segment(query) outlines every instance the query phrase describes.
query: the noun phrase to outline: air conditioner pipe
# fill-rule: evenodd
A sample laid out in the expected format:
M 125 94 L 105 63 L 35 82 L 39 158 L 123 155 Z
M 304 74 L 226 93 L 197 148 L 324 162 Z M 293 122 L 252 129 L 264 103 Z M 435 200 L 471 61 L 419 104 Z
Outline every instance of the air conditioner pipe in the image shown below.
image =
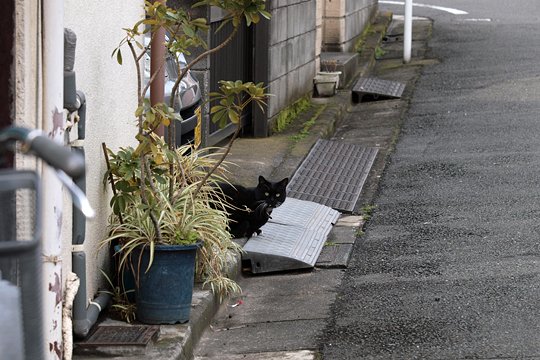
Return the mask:
M 84 93 L 76 90 L 76 75 L 74 70 L 76 43 L 77 39 L 76 34 L 71 30 L 65 27 L 64 32 L 64 108 L 71 112 L 77 111 L 79 116 L 78 129 L 78 140 L 84 140 L 85 136 L 86 106 L 86 99 Z
M 72 245 L 81 245 L 84 243 L 86 234 L 86 218 L 82 212 L 74 205 L 72 208 Z M 75 184 L 86 194 L 86 176 L 84 175 L 74 180 Z M 80 153 L 84 157 L 85 155 L 85 151 L 83 147 L 79 147 L 73 146 L 71 151 Z M 78 273 L 75 274 L 79 275 Z
M 77 337 L 82 338 L 86 337 L 97 320 L 101 311 L 106 307 L 111 299 L 111 294 L 103 293 L 93 300 L 88 300 L 87 291 L 86 255 L 82 248 L 85 240 L 86 218 L 76 207 L 73 207 L 73 214 L 72 243 L 74 250 L 72 253 L 72 271 L 76 274 L 80 281 L 79 288 L 73 302 L 73 332 Z M 84 140 L 85 136 L 86 114 L 86 101 L 84 93 L 76 90 L 76 75 L 73 70 L 75 59 L 76 34 L 69 29 L 65 29 L 64 34 L 64 108 L 71 112 L 77 111 L 79 116 L 78 129 L 78 140 Z M 74 180 L 77 186 L 84 192 L 86 192 L 86 174 Z M 84 156 L 83 142 L 78 142 L 76 146 L 72 146 L 72 150 L 80 153 Z
M 75 297 L 73 307 L 73 331 L 76 336 L 80 338 L 84 338 L 89 334 L 90 330 L 97 320 L 100 313 L 108 304 L 111 299 L 111 295 L 107 293 L 102 293 L 93 300 L 90 300 L 87 308 L 86 265 L 86 254 L 80 250 L 72 253 L 72 268 L 74 273 L 79 277 L 80 281 L 79 289 Z
M 80 283 L 78 291 L 74 299 L 73 308 L 73 331 L 76 336 L 80 338 L 85 338 L 97 320 L 100 313 L 108 304 L 111 299 L 111 295 L 107 293 L 103 293 L 93 300 L 88 302 L 87 289 L 86 260 L 86 255 L 84 251 L 74 251 L 72 254 L 72 271 L 80 278 Z M 77 208 L 73 207 L 73 226 L 72 243 L 75 248 L 81 248 L 85 239 L 86 218 Z M 84 175 L 79 178 L 75 179 L 75 183 L 84 191 L 86 190 L 86 176 Z M 84 156 L 84 149 L 81 147 L 73 147 L 73 151 L 81 152 Z
M 78 126 L 78 139 L 80 140 L 84 140 L 85 138 L 86 112 L 86 101 L 85 94 L 81 91 L 77 91 L 77 100 L 79 105 L 78 110 L 79 119 Z

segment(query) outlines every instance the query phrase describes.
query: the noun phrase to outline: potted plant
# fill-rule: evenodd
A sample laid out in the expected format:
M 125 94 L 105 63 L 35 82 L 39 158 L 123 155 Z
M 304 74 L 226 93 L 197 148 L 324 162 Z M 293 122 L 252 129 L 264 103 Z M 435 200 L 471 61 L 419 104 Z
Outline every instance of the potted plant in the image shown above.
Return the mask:
M 322 96 L 333 96 L 336 92 L 339 87 L 340 76 L 342 72 L 337 70 L 337 60 L 331 59 L 333 60 L 321 60 L 321 66 L 324 70 L 319 71 L 314 78 L 314 82 L 315 88 L 317 95 Z
M 125 146 L 117 151 L 106 149 L 108 168 L 106 178 L 113 190 L 111 205 L 113 210 L 109 224 L 109 235 L 101 244 L 115 246 L 120 270 L 128 269 L 134 278 L 138 320 L 149 323 L 174 323 L 188 321 L 195 268 L 201 278 L 220 298 L 240 291 L 239 286 L 226 276 L 227 258 L 241 249 L 232 240 L 227 228 L 227 216 L 215 183 L 224 180 L 222 164 L 241 128 L 240 116 L 245 107 L 254 102 L 263 107 L 266 95 L 262 84 L 244 83 L 240 81 L 220 81 L 220 92 L 210 94 L 212 121 L 223 125 L 229 120 L 238 126 L 226 147 L 215 152 L 189 145 L 175 146 L 175 121 L 180 115 L 174 111 L 174 103 L 181 80 L 195 63 L 226 45 L 246 19 L 248 24 L 259 22 L 260 16 L 270 17 L 264 9 L 265 0 L 248 0 L 240 3 L 234 0 L 203 0 L 195 5 L 218 6 L 229 14 L 225 21 L 233 23 L 233 31 L 226 40 L 214 48 L 208 49 L 199 34 L 209 28 L 205 19 L 192 19 L 186 10 L 170 8 L 159 2 L 145 2 L 146 16 L 126 31 L 126 36 L 113 53 L 119 63 L 123 63 L 121 48 L 127 46 L 136 64 L 138 84 L 138 106 L 135 112 L 138 129 L 136 136 L 138 144 L 135 148 Z M 166 49 L 169 53 L 189 55 L 194 48 L 207 49 L 184 67 L 178 66 L 178 76 L 168 104 L 161 103 L 153 104 L 146 98 L 147 91 L 159 70 L 152 74 L 147 84 L 142 86 L 141 63 L 151 44 L 143 44 L 142 37 L 149 32 L 153 35 L 159 27 L 167 31 Z M 154 133 L 161 126 L 168 127 L 168 141 Z M 183 252 L 179 260 L 175 258 L 177 252 Z

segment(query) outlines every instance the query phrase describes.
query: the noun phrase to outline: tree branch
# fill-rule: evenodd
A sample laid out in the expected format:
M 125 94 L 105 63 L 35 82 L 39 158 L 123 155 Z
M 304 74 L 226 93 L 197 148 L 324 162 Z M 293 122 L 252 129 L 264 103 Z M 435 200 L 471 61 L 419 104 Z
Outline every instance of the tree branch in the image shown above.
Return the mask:
M 193 198 L 196 198 L 201 189 L 210 177 L 217 169 L 223 162 L 228 155 L 231 149 L 234 142 L 238 136 L 242 127 L 241 120 L 238 121 L 237 127 L 233 135 L 225 148 L 225 151 L 220 158 L 217 163 L 215 163 L 213 167 L 207 172 L 205 176 L 200 182 L 195 190 L 193 194 Z

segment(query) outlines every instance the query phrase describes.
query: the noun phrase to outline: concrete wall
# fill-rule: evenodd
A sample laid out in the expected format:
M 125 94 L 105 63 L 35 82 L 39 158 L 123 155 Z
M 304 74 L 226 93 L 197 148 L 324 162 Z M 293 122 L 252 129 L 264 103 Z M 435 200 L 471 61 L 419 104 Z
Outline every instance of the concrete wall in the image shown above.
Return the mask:
M 378 0 L 274 0 L 268 2 L 268 7 L 272 14 L 270 25 L 268 84 L 270 93 L 274 95 L 268 102 L 267 116 L 272 129 L 273 121 L 280 111 L 304 95 L 312 90 L 312 80 L 320 66 L 320 51 L 331 51 L 348 52 L 352 51 L 356 40 L 362 33 L 377 9 Z
M 316 70 L 320 69 L 320 55 L 322 50 L 323 34 L 323 25 L 324 27 L 323 20 L 325 0 L 316 0 L 316 41 L 315 45 L 316 63 Z
M 38 110 L 38 94 L 35 89 L 39 86 L 38 79 L 38 66 L 37 59 L 39 38 L 38 33 L 39 29 L 38 18 L 38 6 L 34 1 L 26 0 L 17 0 L 15 12 L 15 49 L 14 53 L 15 57 L 15 121 L 17 125 L 34 128 L 41 124 L 40 113 Z M 16 163 L 22 167 L 35 167 L 35 161 L 30 157 L 24 156 L 18 156 Z
M 362 32 L 377 9 L 378 5 L 378 0 L 324 0 L 323 21 L 323 51 L 334 51 L 349 52 L 354 51 L 354 45 L 357 38 Z
M 269 119 L 275 117 L 281 110 L 307 93 L 312 90 L 312 80 L 316 70 L 317 18 L 317 0 L 275 0 L 269 2 L 268 7 L 272 14 L 270 24 L 268 84 L 269 93 L 275 95 L 269 99 L 267 113 Z
M 97 214 L 95 219 L 87 223 L 84 250 L 87 254 L 88 296 L 94 297 L 103 279 L 98 269 L 104 266 L 106 251 L 98 252 L 98 244 L 107 234 L 110 192 L 109 188 L 104 186 L 102 180 L 106 167 L 101 146 L 102 141 L 113 149 L 133 144 L 136 131 L 134 113 L 137 105 L 136 88 L 137 80 L 133 63 L 128 56 L 128 51 L 124 51 L 124 65 L 120 66 L 110 55 L 123 36 L 122 27 L 129 27 L 143 16 L 143 0 L 137 1 L 132 0 L 84 2 L 77 0 L 64 0 L 64 26 L 74 30 L 78 37 L 76 53 L 75 68 L 77 76 L 77 88 L 86 94 L 87 104 L 87 121 L 85 147 L 87 170 L 87 195 Z M 31 128 L 42 128 L 41 109 L 43 95 L 41 53 L 41 21 L 38 3 L 34 0 L 17 0 L 15 12 L 15 70 L 14 79 L 15 125 Z M 62 216 L 62 273 L 64 277 L 71 271 L 71 200 L 66 194 Z M 32 157 L 17 155 L 15 167 L 41 170 Z M 18 213 L 27 215 L 31 210 L 18 206 Z
M 134 64 L 127 48 L 123 49 L 124 65 L 120 65 L 111 56 L 112 51 L 124 36 L 123 27 L 130 27 L 143 16 L 143 1 L 134 0 L 82 2 L 77 0 L 65 0 L 64 26 L 73 30 L 77 35 L 77 44 L 74 70 L 77 77 L 77 88 L 85 93 L 87 101 L 87 114 L 86 139 L 84 143 L 87 168 L 87 195 L 97 214 L 95 218 L 87 223 L 84 249 L 87 254 L 88 296 L 93 296 L 97 290 L 97 283 L 103 279 L 98 269 L 102 267 L 107 251 L 97 252 L 98 242 L 106 236 L 106 226 L 108 222 L 110 191 L 109 186 L 104 187 L 102 180 L 106 169 L 101 143 L 105 142 L 109 148 L 115 148 L 135 144 L 134 137 L 136 132 L 134 112 L 137 106 L 136 84 L 137 80 Z M 69 219 L 66 219 L 65 239 L 63 256 L 66 269 L 70 269 L 71 232 Z

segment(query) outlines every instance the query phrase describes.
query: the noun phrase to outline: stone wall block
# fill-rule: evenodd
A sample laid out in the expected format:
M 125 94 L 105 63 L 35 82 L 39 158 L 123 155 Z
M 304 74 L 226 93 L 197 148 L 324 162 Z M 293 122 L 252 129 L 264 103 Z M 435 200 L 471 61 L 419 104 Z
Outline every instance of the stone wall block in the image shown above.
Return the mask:
M 356 12 L 345 18 L 345 21 L 348 25 L 345 27 L 344 42 L 348 41 L 362 33 L 363 30 L 369 18 L 370 9 L 366 7 L 360 11 Z
M 269 56 L 270 60 L 269 64 L 270 68 L 269 77 L 269 81 L 273 81 L 273 80 L 285 75 L 289 69 L 288 66 L 288 47 L 291 45 L 287 42 L 281 42 L 269 48 Z
M 365 8 L 370 7 L 377 4 L 377 0 L 358 0 L 350 1 L 350 0 L 346 2 L 345 10 L 345 14 L 348 15 L 361 10 Z
M 323 16 L 327 17 L 333 17 L 337 18 L 341 17 L 345 15 L 345 0 L 324 0 L 325 2 L 324 7 L 325 5 L 325 12 Z M 363 0 L 359 0 L 357 1 L 361 1 Z
M 339 18 L 335 19 L 331 18 L 327 18 L 325 21 L 325 33 L 324 35 L 325 39 L 325 43 L 330 44 L 337 44 L 341 43 L 341 40 L 345 31 L 345 18 Z
M 285 7 L 294 5 L 310 0 L 275 0 L 273 1 L 277 1 L 277 7 Z
M 276 9 L 272 11 L 271 25 L 270 36 L 270 46 L 271 46 L 284 41 L 288 38 L 288 7 L 282 7 Z
M 313 78 L 313 74 L 315 66 L 315 62 L 313 61 L 305 65 L 290 72 L 287 77 L 288 99 L 289 104 L 297 100 L 303 96 L 307 93 L 312 90 Z
M 293 70 L 309 62 L 314 60 L 315 56 L 315 49 L 314 45 L 316 37 L 316 31 L 315 30 L 296 37 L 289 40 L 287 48 L 289 50 L 288 57 L 288 66 L 289 70 Z
M 324 1 L 326 0 L 316 0 L 316 25 L 317 27 L 322 26 L 323 22 L 324 6 Z
M 317 27 L 316 32 L 315 51 L 315 55 L 317 58 L 320 56 L 322 45 L 322 41 L 323 33 L 322 27 Z
M 283 76 L 272 81 L 268 84 L 268 93 L 272 95 L 268 98 L 267 117 L 271 118 L 277 115 L 282 109 L 288 105 L 288 90 L 287 77 Z
M 292 5 L 288 7 L 288 11 L 287 28 L 288 29 L 287 34 L 288 39 L 290 39 L 300 34 L 299 28 L 300 30 L 299 19 L 298 19 L 300 12 L 299 5 Z

